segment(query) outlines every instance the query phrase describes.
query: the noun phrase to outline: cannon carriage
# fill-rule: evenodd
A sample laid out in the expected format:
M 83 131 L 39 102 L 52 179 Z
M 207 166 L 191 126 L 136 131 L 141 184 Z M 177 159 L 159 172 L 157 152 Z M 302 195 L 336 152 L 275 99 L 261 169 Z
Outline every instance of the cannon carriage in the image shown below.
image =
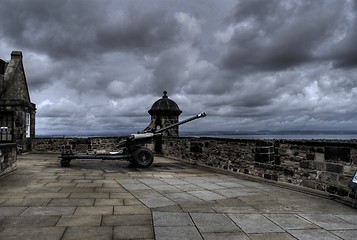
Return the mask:
M 144 146 L 145 144 L 150 142 L 157 137 L 161 136 L 163 132 L 196 119 L 205 117 L 207 113 L 203 112 L 184 120 L 164 127 L 160 129 L 154 129 L 148 128 L 136 134 L 132 134 L 128 136 L 123 140 L 119 142 L 118 146 L 120 151 L 116 152 L 104 153 L 96 153 L 90 154 L 76 153 L 72 151 L 62 151 L 60 158 L 60 163 L 62 167 L 69 167 L 71 161 L 75 159 L 88 160 L 127 160 L 136 166 L 142 168 L 147 168 L 153 163 L 154 159 L 154 155 L 152 151 Z

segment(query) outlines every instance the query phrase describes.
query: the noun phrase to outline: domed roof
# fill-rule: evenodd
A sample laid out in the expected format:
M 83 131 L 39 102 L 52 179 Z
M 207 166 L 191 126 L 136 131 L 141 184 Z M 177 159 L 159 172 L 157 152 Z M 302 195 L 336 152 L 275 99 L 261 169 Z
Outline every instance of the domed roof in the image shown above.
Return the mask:
M 160 114 L 167 115 L 180 115 L 182 112 L 179 108 L 177 104 L 172 100 L 168 98 L 167 94 L 167 90 L 162 93 L 164 94 L 162 98 L 158 100 L 154 103 L 149 111 L 148 111 L 150 115 Z

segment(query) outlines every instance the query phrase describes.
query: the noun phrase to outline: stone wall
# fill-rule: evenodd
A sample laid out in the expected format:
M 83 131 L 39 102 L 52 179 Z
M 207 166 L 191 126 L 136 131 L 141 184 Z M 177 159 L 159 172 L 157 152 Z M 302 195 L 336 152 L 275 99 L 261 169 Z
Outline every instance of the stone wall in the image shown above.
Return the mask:
M 284 140 L 276 141 L 249 140 L 239 139 L 201 138 L 178 137 L 173 138 L 164 137 L 163 142 L 163 154 L 168 157 L 184 160 L 195 164 L 212 167 L 227 171 L 234 172 L 282 183 L 314 190 L 326 194 L 351 201 L 356 201 L 356 191 L 349 189 L 348 184 L 357 168 L 357 141 L 288 141 Z M 52 152 L 59 153 L 63 150 L 71 150 L 82 153 L 117 151 L 117 146 L 122 137 L 93 137 L 91 138 L 35 138 L 32 142 L 32 151 L 39 152 Z
M 123 139 L 122 137 L 92 137 L 88 138 L 37 138 L 33 139 L 32 144 L 32 152 L 43 152 L 60 153 L 64 150 L 72 150 L 78 153 L 106 152 L 114 151 L 118 150 L 117 146 L 118 146 L 119 141 Z
M 7 143 L 3 144 L 0 144 L 0 176 L 16 169 L 16 165 L 17 157 L 16 153 L 17 151 L 17 147 L 15 143 Z
M 349 188 L 348 185 L 357 167 L 357 141 L 342 142 L 334 141 L 268 141 L 235 139 L 201 138 L 164 138 L 164 155 L 170 157 L 185 160 L 195 164 L 202 165 L 239 173 L 270 180 L 320 191 L 326 194 L 356 203 L 356 191 Z

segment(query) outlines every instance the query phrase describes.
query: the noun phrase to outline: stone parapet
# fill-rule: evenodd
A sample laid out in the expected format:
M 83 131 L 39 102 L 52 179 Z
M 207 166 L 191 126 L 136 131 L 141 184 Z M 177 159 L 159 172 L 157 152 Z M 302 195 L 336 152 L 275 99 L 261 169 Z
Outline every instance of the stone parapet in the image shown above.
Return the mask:
M 41 152 L 46 153 L 60 153 L 64 150 L 70 150 L 74 151 L 78 153 L 104 152 L 109 151 L 118 151 L 118 145 L 119 141 L 123 139 L 123 137 L 100 137 L 78 138 L 70 138 L 64 137 L 62 138 L 37 138 L 33 139 L 32 144 L 32 152 L 41 153 Z
M 357 140 L 351 141 L 311 141 L 263 140 L 237 139 L 177 137 L 163 137 L 162 152 L 164 156 L 187 161 L 199 165 L 211 167 L 225 171 L 234 172 L 266 180 L 306 189 L 310 189 L 333 197 L 342 199 L 357 205 L 357 192 L 347 186 L 357 168 Z M 59 153 L 65 150 L 71 150 L 80 153 L 104 152 L 117 151 L 119 142 L 124 137 L 92 137 L 88 138 L 35 138 L 32 142 L 32 152 Z
M 194 164 L 202 165 L 239 173 L 296 186 L 302 187 L 319 191 L 327 195 L 357 204 L 357 196 L 356 191 L 349 188 L 348 184 L 357 168 L 357 141 L 306 141 L 268 140 L 264 141 L 260 140 L 238 139 L 204 138 L 196 138 L 183 137 L 179 138 L 164 138 L 163 152 L 165 156 L 185 160 Z

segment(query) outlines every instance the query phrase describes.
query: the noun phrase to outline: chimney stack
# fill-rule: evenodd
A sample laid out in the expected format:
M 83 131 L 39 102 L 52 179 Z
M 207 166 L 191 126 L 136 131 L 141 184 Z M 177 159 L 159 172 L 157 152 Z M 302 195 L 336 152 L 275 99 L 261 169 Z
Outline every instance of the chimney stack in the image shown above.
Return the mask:
M 21 51 L 12 51 L 11 56 L 11 60 L 22 60 L 23 56 Z

